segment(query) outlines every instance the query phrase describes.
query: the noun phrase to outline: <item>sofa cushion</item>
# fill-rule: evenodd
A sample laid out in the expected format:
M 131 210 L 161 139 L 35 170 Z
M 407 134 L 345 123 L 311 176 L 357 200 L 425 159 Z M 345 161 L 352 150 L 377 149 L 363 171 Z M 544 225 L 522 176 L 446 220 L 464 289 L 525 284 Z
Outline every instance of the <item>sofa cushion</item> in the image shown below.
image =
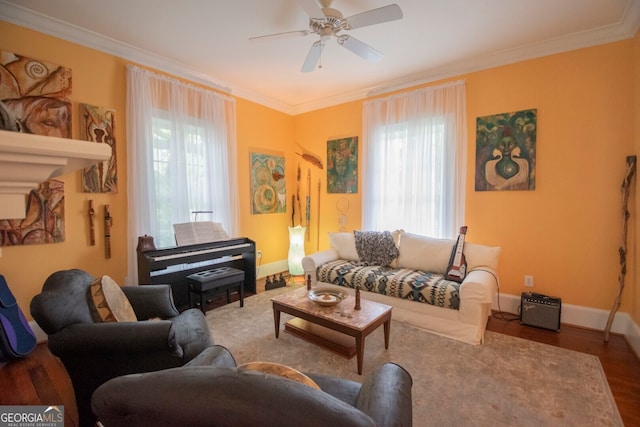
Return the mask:
M 455 241 L 448 239 L 438 239 L 405 232 L 400 239 L 400 247 L 397 267 L 441 274 L 445 273 Z
M 323 264 L 317 268 L 317 281 L 352 288 L 359 288 L 366 291 L 431 305 L 458 310 L 460 305 L 460 283 L 446 280 L 442 274 L 406 269 L 396 269 L 378 266 L 364 266 L 357 262 L 341 260 L 340 259 Z
M 329 242 L 331 247 L 337 250 L 341 259 L 352 261 L 358 261 L 359 257 L 356 248 L 355 241 L 355 237 L 353 233 L 343 232 L 332 232 L 328 233 L 329 237 Z
M 501 247 L 495 247 L 469 242 L 465 242 L 464 248 L 464 252 L 467 263 L 467 272 L 482 268 L 489 268 L 496 270 L 498 266 L 499 255 L 501 251 Z
M 137 320 L 134 310 L 126 296 L 118 284 L 107 275 L 94 279 L 90 286 L 90 294 L 97 316 L 96 320 L 104 322 L 132 322 Z
M 354 231 L 356 247 L 360 262 L 366 265 L 388 266 L 399 256 L 399 251 L 390 232 L 386 231 L 379 232 L 375 231 Z

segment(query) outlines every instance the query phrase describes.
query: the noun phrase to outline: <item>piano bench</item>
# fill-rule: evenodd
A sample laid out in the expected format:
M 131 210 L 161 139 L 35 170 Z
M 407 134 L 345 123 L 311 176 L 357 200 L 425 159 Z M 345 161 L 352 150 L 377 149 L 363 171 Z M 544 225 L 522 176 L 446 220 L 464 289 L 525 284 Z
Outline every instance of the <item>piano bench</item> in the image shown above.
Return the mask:
M 213 295 L 225 291 L 227 296 L 227 303 L 230 303 L 230 292 L 235 289 L 239 294 L 240 307 L 244 306 L 244 271 L 229 267 L 222 267 L 214 269 L 201 271 L 187 276 L 187 281 L 189 285 L 189 302 L 191 307 L 194 307 L 192 299 L 193 294 L 199 297 L 200 310 L 205 313 L 206 296 Z

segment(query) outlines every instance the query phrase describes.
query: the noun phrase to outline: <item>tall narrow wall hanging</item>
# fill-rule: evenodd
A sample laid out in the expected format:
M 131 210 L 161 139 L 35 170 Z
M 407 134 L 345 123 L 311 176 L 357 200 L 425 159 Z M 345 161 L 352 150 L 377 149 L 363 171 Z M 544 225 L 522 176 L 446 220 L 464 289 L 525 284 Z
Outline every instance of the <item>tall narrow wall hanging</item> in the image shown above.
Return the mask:
M 110 212 L 110 205 L 104 205 L 104 222 L 105 244 L 105 258 L 110 260 L 111 256 L 111 228 L 113 224 L 113 219 Z
M 115 131 L 115 110 L 109 108 L 94 106 L 86 104 L 80 104 L 80 139 L 100 143 L 107 143 L 112 149 L 112 154 L 109 160 L 92 165 L 91 167 L 83 170 L 82 178 L 83 191 L 91 193 L 117 193 L 117 171 L 116 154 Z
M 358 141 L 358 136 L 345 138 L 327 141 L 327 193 L 357 193 Z
M 475 191 L 535 190 L 537 116 L 537 109 L 530 109 L 481 117 L 477 117 L 476 136 L 476 156 Z
M 285 168 L 285 159 L 283 155 L 252 152 L 250 153 L 251 169 L 251 196 L 252 214 L 282 213 L 286 212 L 286 191 Z
M 311 214 L 310 216 L 311 202 L 311 173 L 309 168 L 307 174 L 307 181 L 306 204 L 305 216 L 306 226 L 306 230 L 306 236 L 308 242 L 310 238 L 309 227 L 310 229 L 310 220 Z
M 89 228 L 89 233 L 90 245 L 93 246 L 95 245 L 95 211 L 92 199 L 88 199 L 88 206 Z
M 604 332 L 604 341 L 608 343 L 611 326 L 615 315 L 621 304 L 621 296 L 625 285 L 626 267 L 627 243 L 627 225 L 630 215 L 628 209 L 628 199 L 631 193 L 630 189 L 636 170 L 636 166 L 637 160 L 636 156 L 628 156 L 626 172 L 621 188 L 622 198 L 622 229 L 621 244 L 618 250 L 619 254 L 620 272 L 618 278 L 618 291 L 608 318 Z

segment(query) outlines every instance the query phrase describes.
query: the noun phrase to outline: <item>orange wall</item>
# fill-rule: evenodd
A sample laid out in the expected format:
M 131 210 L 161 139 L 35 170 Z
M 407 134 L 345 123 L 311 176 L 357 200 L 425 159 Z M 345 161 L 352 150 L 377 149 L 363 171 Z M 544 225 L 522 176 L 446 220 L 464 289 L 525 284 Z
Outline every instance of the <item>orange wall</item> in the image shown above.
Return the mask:
M 290 223 L 290 214 L 265 214 L 251 215 L 249 164 L 251 151 L 285 155 L 285 179 L 287 179 L 287 195 L 295 191 L 294 168 L 293 117 L 242 99 L 237 99 L 237 125 L 239 188 L 240 195 L 239 200 L 240 222 L 241 234 L 255 240 L 257 249 L 262 251 L 262 264 L 270 263 L 286 258 L 289 244 L 287 227 Z
M 456 77 L 465 79 L 467 91 L 468 137 L 466 223 L 469 227 L 467 240 L 503 247 L 500 263 L 501 292 L 517 295 L 524 290 L 523 275 L 534 275 L 534 291 L 559 296 L 566 303 L 604 309 L 610 309 L 617 287 L 618 263 L 617 249 L 620 243 L 620 184 L 624 174 L 626 156 L 634 153 L 633 95 L 629 88 L 633 86 L 631 40 L 556 55 Z M 537 172 L 536 191 L 474 192 L 475 117 L 530 108 L 538 109 Z M 361 101 L 296 116 L 295 139 L 307 141 L 311 150 L 322 154 L 326 148 L 326 140 L 339 136 L 361 136 L 362 120 Z M 321 250 L 327 247 L 326 231 L 337 230 L 336 195 L 323 194 L 321 221 Z M 348 230 L 360 228 L 360 188 L 358 195 L 348 197 L 351 203 Z M 631 289 L 625 291 L 622 310 L 629 310 Z M 634 264 L 630 262 L 628 277 L 634 278 Z
M 0 21 L 0 49 L 72 68 L 73 138 L 79 138 L 78 104 L 83 103 L 114 108 L 116 112 L 116 132 L 119 190 L 117 194 L 99 194 L 81 193 L 80 172 L 68 174 L 60 178 L 65 184 L 65 242 L 55 244 L 3 247 L 0 262 L 0 273 L 4 275 L 21 308 L 29 318 L 29 304 L 32 297 L 39 292 L 43 282 L 54 271 L 71 268 L 81 268 L 96 276 L 107 274 L 122 284 L 127 268 L 125 238 L 127 230 L 125 108 L 125 62 L 121 59 Z M 104 259 L 104 207 L 105 203 L 109 205 L 113 221 L 111 232 L 111 259 Z M 96 246 L 90 246 L 88 234 L 89 224 L 87 211 L 88 199 L 93 199 L 96 212 Z
M 337 202 L 341 199 L 347 200 L 348 209 L 343 213 L 349 218 L 345 229 L 350 230 L 361 228 L 361 209 L 362 171 L 359 167 L 358 186 L 358 194 L 341 194 L 327 193 L 326 173 L 327 141 L 344 137 L 358 136 L 358 152 L 360 160 L 362 153 L 362 101 L 356 101 L 299 115 L 295 117 L 295 140 L 306 149 L 323 159 L 323 169 L 319 170 L 299 157 L 296 160 L 303 169 L 303 182 L 307 169 L 312 172 L 311 215 L 309 231 L 310 237 L 305 246 L 306 253 L 312 253 L 329 247 L 327 232 L 339 231 Z M 320 209 L 320 226 L 318 229 L 318 207 L 317 184 L 319 178 L 321 182 Z
M 469 227 L 468 240 L 503 247 L 500 270 L 502 293 L 520 294 L 524 274 L 535 276 L 535 291 L 560 296 L 567 303 L 609 310 L 617 289 L 618 255 L 621 222 L 619 188 L 623 176 L 626 156 L 638 152 L 638 108 L 640 88 L 633 86 L 640 76 L 639 38 L 508 65 L 463 76 L 467 84 L 469 151 L 468 155 L 466 223 Z M 0 48 L 67 66 L 73 70 L 73 98 L 76 115 L 79 101 L 116 109 L 120 193 L 113 195 L 91 195 L 98 207 L 110 203 L 115 222 L 112 231 L 113 258 L 105 260 L 101 237 L 94 248 L 87 243 L 86 194 L 80 192 L 78 173 L 65 176 L 66 242 L 60 244 L 2 248 L 0 272 L 6 276 L 24 311 L 48 274 L 62 268 L 80 267 L 95 275 L 108 274 L 122 283 L 126 272 L 126 215 L 125 64 L 123 60 L 0 21 Z M 358 135 L 360 156 L 362 152 L 362 101 L 357 101 L 292 117 L 245 100 L 237 99 L 238 174 L 240 193 L 240 233 L 256 240 L 265 263 L 286 259 L 288 246 L 287 227 L 291 222 L 291 207 L 287 214 L 251 215 L 249 195 L 249 154 L 253 149 L 286 153 L 287 195 L 295 194 L 297 164 L 302 168 L 301 195 L 304 204 L 307 170 L 311 171 L 312 218 L 306 252 L 328 247 L 326 232 L 338 229 L 336 203 L 343 198 L 349 202 L 347 230 L 361 228 L 361 174 L 356 195 L 326 194 L 326 174 L 295 155 L 302 147 L 326 160 L 326 140 Z M 537 190 L 524 192 L 474 192 L 475 117 L 530 108 L 538 108 Z M 631 263 L 621 311 L 632 311 L 638 323 L 638 299 L 635 281 L 635 263 Z M 319 234 L 315 214 L 318 208 L 317 180 L 321 181 Z M 74 122 L 74 137 L 78 136 L 77 121 Z

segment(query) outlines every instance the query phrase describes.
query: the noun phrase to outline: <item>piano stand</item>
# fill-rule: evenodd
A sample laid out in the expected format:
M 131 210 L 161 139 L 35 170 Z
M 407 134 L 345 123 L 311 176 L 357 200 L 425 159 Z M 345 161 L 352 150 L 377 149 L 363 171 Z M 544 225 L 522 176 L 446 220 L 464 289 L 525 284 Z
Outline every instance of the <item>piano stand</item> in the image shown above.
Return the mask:
M 203 271 L 186 276 L 190 289 L 189 299 L 191 308 L 195 306 L 192 300 L 192 294 L 199 296 L 199 307 L 203 313 L 206 313 L 206 296 L 210 294 L 216 294 L 226 290 L 227 299 L 227 303 L 230 303 L 230 291 L 235 289 L 239 294 L 240 307 L 243 307 L 244 289 L 244 271 L 228 267 L 223 267 L 215 269 Z
M 192 307 L 191 282 L 186 278 L 195 273 L 227 267 L 235 269 L 244 273 L 243 279 L 238 279 L 235 283 L 244 282 L 242 291 L 256 293 L 256 259 L 255 242 L 247 238 L 233 238 L 227 240 L 169 248 L 138 251 L 138 278 L 140 284 L 167 284 L 171 285 L 175 306 L 181 311 Z M 234 288 L 229 286 L 229 292 Z

